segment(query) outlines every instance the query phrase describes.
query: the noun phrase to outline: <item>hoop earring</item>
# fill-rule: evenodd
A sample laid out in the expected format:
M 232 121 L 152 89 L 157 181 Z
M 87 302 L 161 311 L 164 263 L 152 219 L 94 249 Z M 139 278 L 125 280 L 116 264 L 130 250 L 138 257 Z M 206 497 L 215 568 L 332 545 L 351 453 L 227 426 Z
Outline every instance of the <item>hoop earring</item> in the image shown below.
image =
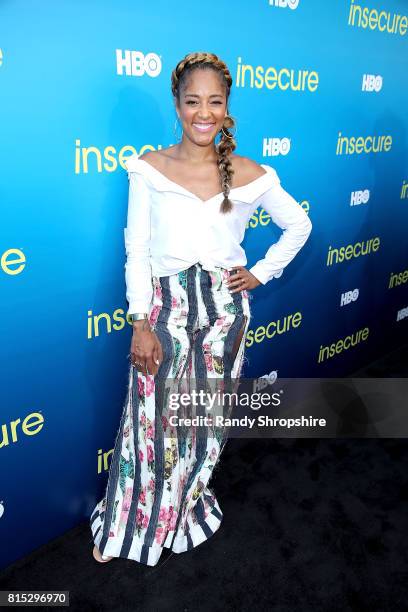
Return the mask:
M 224 131 L 224 126 L 223 126 L 220 131 L 222 132 L 224 136 L 230 139 L 233 139 L 235 136 L 237 132 L 237 130 L 235 130 L 234 134 L 229 134 Z
M 174 128 L 174 133 L 177 140 L 180 141 L 183 133 L 183 129 L 180 136 L 177 135 L 177 123 L 179 120 L 179 118 L 178 115 L 175 121 Z M 179 124 L 181 125 L 180 122 Z
M 222 126 L 221 130 L 220 130 L 225 137 L 231 139 L 232 139 L 236 136 L 237 132 L 237 129 L 235 124 L 235 131 L 232 135 L 225 133 L 224 128 L 224 126 Z M 228 112 L 227 115 L 226 114 L 225 119 L 229 118 L 233 119 L 233 118 Z

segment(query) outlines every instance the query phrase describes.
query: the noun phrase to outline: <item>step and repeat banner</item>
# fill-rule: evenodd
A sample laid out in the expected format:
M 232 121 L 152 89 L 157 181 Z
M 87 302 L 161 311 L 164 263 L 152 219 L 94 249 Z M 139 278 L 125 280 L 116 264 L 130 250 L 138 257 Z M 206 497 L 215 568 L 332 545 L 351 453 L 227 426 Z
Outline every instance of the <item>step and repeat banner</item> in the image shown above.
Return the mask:
M 126 319 L 124 228 L 126 224 L 128 183 L 124 162 L 131 155 L 175 145 L 179 137 L 169 78 L 178 61 L 192 51 L 212 51 L 227 63 L 234 80 L 229 109 L 237 124 L 237 153 L 275 167 L 283 187 L 302 205 L 314 225 L 309 240 L 281 276 L 252 291 L 252 320 L 246 343 L 245 377 L 320 377 L 349 375 L 371 361 L 407 341 L 408 317 L 408 86 L 408 6 L 403 0 L 279 0 L 186 2 L 93 0 L 31 3 L 14 0 L 0 4 L 1 239 L 0 244 L 2 378 L 0 430 L 0 564 L 2 568 L 88 518 L 105 487 L 115 437 L 126 394 L 132 328 Z M 283 233 L 260 206 L 249 221 L 243 245 L 251 267 Z

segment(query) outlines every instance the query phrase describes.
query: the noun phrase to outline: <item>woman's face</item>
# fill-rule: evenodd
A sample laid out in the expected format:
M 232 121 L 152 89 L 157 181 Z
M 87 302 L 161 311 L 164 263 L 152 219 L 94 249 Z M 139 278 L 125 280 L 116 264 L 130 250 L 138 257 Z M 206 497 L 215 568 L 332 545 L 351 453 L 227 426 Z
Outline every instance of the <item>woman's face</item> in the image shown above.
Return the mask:
M 180 103 L 176 100 L 176 109 L 186 138 L 198 145 L 208 145 L 213 141 L 223 125 L 224 119 L 227 113 L 227 103 L 225 87 L 217 73 L 210 69 L 195 69 L 190 74 L 180 92 Z

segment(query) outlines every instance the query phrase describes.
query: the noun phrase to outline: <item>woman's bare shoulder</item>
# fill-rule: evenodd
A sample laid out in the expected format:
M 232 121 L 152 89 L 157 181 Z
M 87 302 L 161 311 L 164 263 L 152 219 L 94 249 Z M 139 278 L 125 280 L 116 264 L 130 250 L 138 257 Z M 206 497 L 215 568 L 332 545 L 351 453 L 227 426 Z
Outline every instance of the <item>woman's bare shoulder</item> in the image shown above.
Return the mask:
M 234 175 L 237 180 L 235 182 L 242 184 L 247 184 L 265 174 L 266 170 L 259 164 L 250 158 L 232 154 L 231 159 L 234 171 Z
M 163 169 L 167 162 L 172 156 L 172 151 L 170 151 L 173 147 L 168 147 L 160 150 L 147 151 L 137 159 L 148 162 L 159 171 Z

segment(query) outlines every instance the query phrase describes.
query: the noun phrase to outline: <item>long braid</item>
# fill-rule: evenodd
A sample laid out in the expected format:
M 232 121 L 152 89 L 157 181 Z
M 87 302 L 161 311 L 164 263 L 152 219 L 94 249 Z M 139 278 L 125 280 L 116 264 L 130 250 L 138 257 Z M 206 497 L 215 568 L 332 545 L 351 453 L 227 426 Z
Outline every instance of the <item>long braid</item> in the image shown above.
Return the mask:
M 171 75 L 171 87 L 173 95 L 179 99 L 179 94 L 181 87 L 187 76 L 193 69 L 211 69 L 216 71 L 221 77 L 225 85 L 227 102 L 229 97 L 231 86 L 233 81 L 230 73 L 225 63 L 219 59 L 216 54 L 204 52 L 195 52 L 187 55 L 178 63 Z M 235 120 L 227 113 L 221 132 L 221 137 L 219 143 L 216 147 L 221 189 L 224 196 L 220 209 L 220 213 L 226 213 L 232 210 L 233 205 L 229 197 L 231 187 L 233 172 L 231 158 L 230 154 L 236 149 L 236 142 L 232 134 L 229 129 L 235 127 Z

